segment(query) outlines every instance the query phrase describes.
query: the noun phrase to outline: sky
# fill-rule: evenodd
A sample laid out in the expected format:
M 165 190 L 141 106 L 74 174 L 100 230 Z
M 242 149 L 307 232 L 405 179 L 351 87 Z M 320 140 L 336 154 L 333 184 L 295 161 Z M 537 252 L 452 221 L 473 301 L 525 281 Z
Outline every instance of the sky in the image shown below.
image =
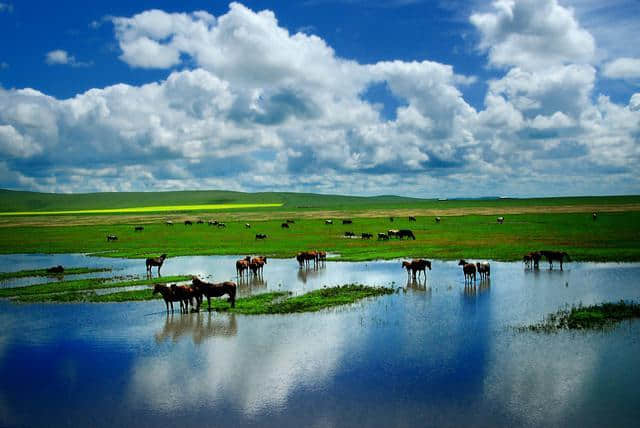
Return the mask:
M 418 197 L 542 196 L 640 194 L 640 44 L 635 42 L 640 24 L 640 0 L 509 0 L 483 1 L 441 0 L 328 0 L 227 2 L 210 0 L 107 2 L 0 0 L 0 188 L 48 192 L 141 191 L 212 189 L 247 191 L 288 191 L 359 195 L 391 194 Z

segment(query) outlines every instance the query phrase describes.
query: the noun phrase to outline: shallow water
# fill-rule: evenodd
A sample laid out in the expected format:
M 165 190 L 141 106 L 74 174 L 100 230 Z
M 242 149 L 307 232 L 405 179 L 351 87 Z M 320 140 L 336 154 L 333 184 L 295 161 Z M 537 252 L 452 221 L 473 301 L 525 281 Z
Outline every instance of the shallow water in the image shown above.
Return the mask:
M 520 263 L 492 263 L 492 279 L 465 288 L 461 270 L 454 262 L 435 262 L 425 281 L 404 288 L 396 294 L 317 313 L 280 316 L 243 316 L 205 313 L 167 316 L 161 301 L 117 304 L 57 304 L 19 305 L 0 301 L 0 426 L 167 425 L 351 426 L 428 425 L 449 426 L 472 425 L 633 426 L 640 415 L 638 362 L 640 323 L 633 320 L 607 332 L 516 333 L 511 327 L 535 322 L 566 304 L 640 299 L 640 264 L 569 263 L 563 271 L 525 271 Z M 268 260 L 261 283 L 241 285 L 244 294 L 281 289 L 303 292 L 317 287 L 355 282 L 376 285 L 407 286 L 407 278 L 398 261 L 357 263 L 330 262 L 317 271 L 300 271 L 295 260 Z M 0 272 L 57 265 L 114 267 L 117 275 L 145 275 L 144 261 L 65 255 L 43 256 L 0 256 Z M 219 281 L 235 277 L 234 257 L 185 257 L 167 259 L 162 275 L 193 273 Z

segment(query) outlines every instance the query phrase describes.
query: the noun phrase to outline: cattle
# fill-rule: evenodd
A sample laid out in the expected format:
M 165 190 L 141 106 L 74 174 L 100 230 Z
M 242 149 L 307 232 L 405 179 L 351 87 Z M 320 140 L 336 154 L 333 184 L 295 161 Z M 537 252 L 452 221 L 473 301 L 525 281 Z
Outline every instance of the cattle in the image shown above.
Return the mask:
M 243 226 L 247 229 L 250 229 L 251 227 L 251 226 L 249 223 L 245 223 L 245 226 Z
M 255 235 L 255 237 L 256 240 L 262 240 L 267 238 L 267 235 L 265 234 L 259 234 L 261 233 Z
M 204 224 L 204 221 L 200 219 L 195 223 L 200 224 Z
M 398 231 L 397 236 L 400 240 L 401 239 L 405 237 L 410 238 L 414 240 L 416 239 L 415 236 L 412 231 L 407 229 L 403 229 Z
M 387 234 L 389 238 L 393 237 L 397 237 L 399 230 L 391 229 L 387 231 Z
M 592 216 L 593 221 L 596 221 L 597 219 L 597 214 L 598 213 L 594 212 L 593 211 Z
M 487 262 L 477 262 L 476 265 L 477 271 L 480 275 L 480 279 L 486 279 L 490 277 L 490 264 Z
M 379 233 L 377 234 L 378 240 L 389 240 L 389 235 L 385 233 Z
M 218 225 L 218 221 L 214 220 L 210 220 L 209 222 L 208 220 L 208 225 L 211 226 L 216 226 Z
M 144 227 L 142 226 L 136 226 L 134 229 L 135 232 L 143 231 L 144 229 Z
M 363 239 L 367 239 L 367 240 L 372 238 L 374 236 L 370 233 L 363 232 L 361 235 L 362 240 Z
M 499 224 L 503 224 L 504 220 L 504 217 L 500 216 L 502 217 L 498 217 L 497 220 L 497 221 Z
M 408 219 L 410 221 L 415 221 L 413 222 L 417 221 L 416 217 L 412 216 L 409 216 Z
M 169 220 L 164 223 L 168 226 L 173 226 L 173 222 L 170 220 Z
M 389 221 L 392 222 L 394 222 L 394 217 L 389 217 Z
M 436 223 L 440 223 L 441 219 L 440 217 L 435 217 L 435 221 Z
M 352 224 L 352 220 L 350 219 L 343 219 L 342 222 L 343 225 L 350 224 Z
M 286 222 L 290 224 L 294 224 L 295 222 L 295 221 L 291 219 L 287 219 Z
M 290 228 L 289 224 L 285 222 L 286 223 L 282 223 L 281 226 L 281 228 L 285 229 L 289 229 Z
M 217 228 L 226 228 L 226 224 L 222 222 L 218 222 L 217 224 Z
M 355 236 L 355 233 L 350 231 L 346 231 L 344 234 L 344 236 L 350 238 Z
M 325 223 L 323 224 L 328 225 L 332 225 L 333 223 L 333 221 L 331 220 L 325 220 Z
M 188 220 L 185 220 L 184 223 L 185 226 L 191 226 L 193 224 L 192 221 Z
M 115 235 L 107 235 L 106 239 L 108 240 L 106 241 L 117 241 L 118 239 L 119 238 Z
M 61 274 L 64 273 L 64 267 L 61 265 L 57 265 L 59 266 L 52 267 L 47 269 L 47 273 Z

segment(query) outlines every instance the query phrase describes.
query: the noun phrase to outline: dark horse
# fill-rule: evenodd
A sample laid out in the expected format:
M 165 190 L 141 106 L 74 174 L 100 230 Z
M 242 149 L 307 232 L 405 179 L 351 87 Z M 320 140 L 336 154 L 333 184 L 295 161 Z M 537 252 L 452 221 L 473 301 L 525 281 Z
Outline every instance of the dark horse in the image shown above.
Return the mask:
M 468 263 L 464 260 L 460 260 L 458 264 L 458 265 L 463 267 L 463 270 L 465 281 L 473 279 L 474 283 L 476 280 L 476 265 L 472 264 L 473 263 Z
M 569 255 L 565 252 L 543 250 L 538 252 L 540 255 L 546 257 L 549 263 L 550 270 L 552 269 L 554 260 L 560 262 L 560 269 L 563 270 L 563 261 L 571 261 Z
M 220 283 L 211 283 L 200 280 L 197 276 L 192 276 L 192 286 L 197 296 L 198 305 L 195 311 L 199 311 L 203 295 L 207 297 L 208 305 L 208 309 L 211 309 L 210 301 L 211 297 L 219 297 L 226 294 L 229 296 L 228 300 L 232 307 L 235 307 L 235 303 L 237 287 L 236 283 L 231 281 L 227 281 Z
M 194 306 L 193 301 L 194 297 L 197 300 L 198 295 L 192 287 L 184 286 L 179 286 L 175 284 L 171 284 L 170 289 L 175 297 L 179 299 L 181 303 L 181 310 L 184 310 L 185 314 L 189 312 L 189 305 Z
M 169 304 L 171 307 L 171 312 L 174 312 L 173 302 L 180 302 L 181 308 L 182 309 L 183 302 L 182 302 L 181 298 L 175 295 L 171 288 L 163 284 L 155 284 L 154 289 L 152 294 L 160 293 L 165 301 L 166 307 L 167 312 L 169 312 Z
M 157 266 L 158 268 L 158 276 L 160 276 L 160 269 L 163 264 L 164 260 L 167 258 L 167 254 L 163 254 L 159 257 L 155 258 L 147 258 L 146 261 L 146 265 L 147 273 L 150 277 L 151 275 L 151 270 L 153 266 Z
M 415 259 L 410 262 L 404 261 L 402 262 L 402 266 L 406 269 L 409 277 L 411 271 L 411 273 L 413 278 L 416 279 L 416 272 L 419 277 L 420 272 L 424 272 L 423 273 L 426 280 L 426 269 L 431 270 L 431 262 L 427 260 L 421 259 Z
M 64 267 L 61 265 L 57 265 L 59 266 L 52 267 L 47 269 L 47 273 L 60 274 L 64 273 Z

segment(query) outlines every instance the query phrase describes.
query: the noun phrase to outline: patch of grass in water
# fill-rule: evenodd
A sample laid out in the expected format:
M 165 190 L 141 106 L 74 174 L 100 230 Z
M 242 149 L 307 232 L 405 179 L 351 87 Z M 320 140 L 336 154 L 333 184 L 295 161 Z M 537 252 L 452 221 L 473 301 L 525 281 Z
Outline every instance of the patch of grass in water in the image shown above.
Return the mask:
M 93 268 L 82 267 L 78 268 L 65 268 L 64 273 L 52 273 L 47 271 L 47 269 L 24 270 L 15 272 L 4 272 L 0 273 L 0 281 L 3 280 L 30 277 L 55 276 L 58 277 L 62 276 L 92 273 L 111 271 L 111 268 Z
M 521 331 L 552 332 L 565 329 L 577 330 L 590 329 L 601 329 L 612 326 L 624 320 L 629 319 L 640 318 L 640 304 L 622 300 L 617 303 L 604 303 L 596 305 L 584 306 L 574 306 L 569 309 L 562 309 L 555 313 L 549 315 L 540 323 L 518 328 Z

